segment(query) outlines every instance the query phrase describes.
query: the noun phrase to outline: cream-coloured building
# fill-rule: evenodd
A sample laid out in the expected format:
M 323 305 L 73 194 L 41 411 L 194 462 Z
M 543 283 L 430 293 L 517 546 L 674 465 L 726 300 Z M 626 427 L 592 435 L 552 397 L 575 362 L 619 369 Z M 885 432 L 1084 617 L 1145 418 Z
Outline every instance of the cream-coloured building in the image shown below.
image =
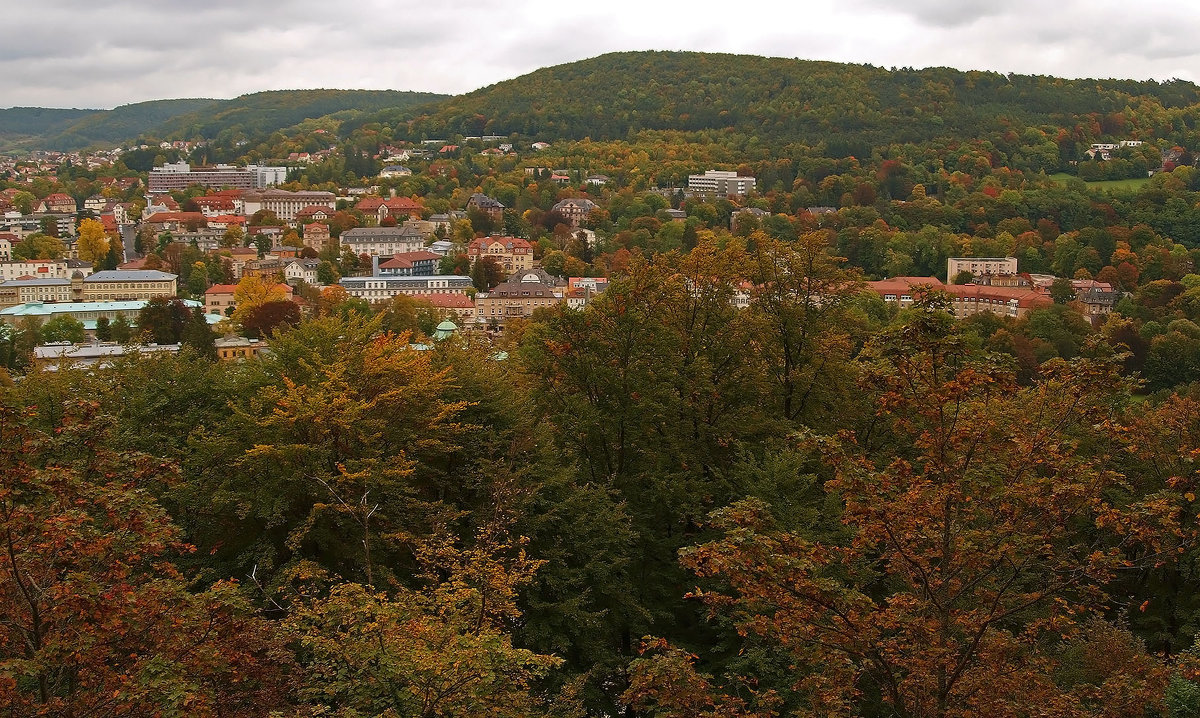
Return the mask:
M 948 258 L 948 268 L 947 281 L 953 282 L 955 277 L 961 272 L 966 271 L 977 277 L 986 275 L 1017 274 L 1018 261 L 1016 257 L 1004 257 L 1002 258 Z
M 509 274 L 530 269 L 533 263 L 533 252 L 532 245 L 524 239 L 513 237 L 484 237 L 475 239 L 468 245 L 467 253 L 472 265 L 481 257 L 491 257 Z
M 306 191 L 292 192 L 276 189 L 271 189 L 256 193 L 244 193 L 243 198 L 244 208 L 247 215 L 251 215 L 260 210 L 272 211 L 278 219 L 288 222 L 294 221 L 302 210 L 315 206 L 327 207 L 332 211 L 336 206 L 336 197 L 332 192 L 316 191 Z
M 102 302 L 144 300 L 160 297 L 174 297 L 177 293 L 177 275 L 153 270 L 108 270 L 85 276 L 82 271 L 76 271 L 70 279 L 48 277 L 44 278 L 18 279 L 0 282 L 0 308 L 33 302 Z
M 536 309 L 552 307 L 565 301 L 565 287 L 555 285 L 554 280 L 538 269 L 515 275 L 505 282 L 494 287 L 491 291 L 476 294 L 475 299 L 476 314 L 475 320 L 478 325 L 489 325 L 502 326 L 509 318 L 528 318 Z
M 93 265 L 88 262 L 67 259 L 53 260 L 31 259 L 32 260 L 10 261 L 0 262 L 0 280 L 5 281 L 17 279 L 23 277 L 33 277 L 41 279 L 52 278 L 66 279 L 70 277 L 77 271 L 86 276 L 93 272 Z

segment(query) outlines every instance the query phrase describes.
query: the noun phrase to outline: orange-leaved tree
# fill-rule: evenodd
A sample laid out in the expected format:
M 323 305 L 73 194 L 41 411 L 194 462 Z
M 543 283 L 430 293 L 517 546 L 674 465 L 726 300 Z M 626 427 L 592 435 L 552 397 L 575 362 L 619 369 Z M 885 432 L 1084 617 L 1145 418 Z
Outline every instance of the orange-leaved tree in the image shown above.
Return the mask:
M 269 626 L 255 616 L 232 583 L 221 583 L 195 594 L 169 560 L 190 548 L 178 542 L 179 533 L 147 490 L 170 476 L 173 468 L 149 457 L 113 454 L 105 448 L 105 427 L 91 403 L 69 406 L 55 435 L 40 434 L 29 427 L 29 417 L 0 398 L 0 624 L 0 702 L 11 715 L 84 716 L 208 715 L 261 716 L 288 703 L 287 652 Z

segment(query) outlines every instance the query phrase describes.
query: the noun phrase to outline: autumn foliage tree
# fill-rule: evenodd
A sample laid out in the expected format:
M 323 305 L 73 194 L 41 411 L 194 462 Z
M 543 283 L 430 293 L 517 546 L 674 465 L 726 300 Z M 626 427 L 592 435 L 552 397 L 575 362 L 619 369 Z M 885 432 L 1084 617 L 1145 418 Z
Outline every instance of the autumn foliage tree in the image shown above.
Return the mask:
M 728 590 L 699 590 L 694 594 L 713 610 L 733 616 L 743 634 L 783 647 L 794 662 L 794 686 L 809 709 L 844 716 L 863 709 L 899 716 L 1022 716 L 1034 709 L 1063 716 L 1124 715 L 1130 705 L 1153 706 L 1160 700 L 1166 673 L 1136 639 L 1112 625 L 1085 632 L 1080 621 L 1107 608 L 1104 587 L 1137 556 L 1170 551 L 1179 534 L 1175 518 L 1178 501 L 1156 495 L 1143 500 L 1111 500 L 1125 485 L 1125 477 L 1080 447 L 1112 429 L 1122 385 L 1110 360 L 1086 359 L 1046 367 L 1038 384 L 1019 390 L 1006 366 L 970 353 L 949 323 L 952 319 L 929 304 L 867 349 L 864 383 L 878 406 L 873 432 L 809 440 L 834 472 L 826 488 L 842 500 L 848 539 L 820 538 L 777 527 L 763 501 L 747 500 L 714 514 L 724 537 L 684 551 L 683 562 L 702 577 L 719 580 Z M 1128 644 L 1096 678 L 1071 679 L 1069 654 L 1093 651 L 1100 640 Z
M 109 240 L 102 224 L 99 220 L 87 218 L 81 221 L 78 229 L 77 248 L 79 259 L 95 264 L 104 259 L 109 249 Z
M 12 715 L 85 716 L 201 715 L 258 716 L 287 703 L 286 652 L 266 624 L 256 617 L 233 583 L 219 583 L 197 594 L 170 561 L 188 550 L 163 509 L 150 497 L 149 488 L 173 479 L 173 467 L 146 456 L 114 454 L 106 449 L 105 426 L 92 403 L 68 406 L 54 434 L 42 434 L 30 426 L 33 417 L 0 400 L 0 590 L 0 701 Z

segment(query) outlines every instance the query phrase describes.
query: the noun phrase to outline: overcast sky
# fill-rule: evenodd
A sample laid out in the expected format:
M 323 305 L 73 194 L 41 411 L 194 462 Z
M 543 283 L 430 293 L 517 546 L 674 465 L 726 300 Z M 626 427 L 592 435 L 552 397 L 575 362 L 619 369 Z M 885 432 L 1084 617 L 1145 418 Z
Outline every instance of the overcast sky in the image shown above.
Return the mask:
M 56 0 L 52 2 L 11 2 L 4 12 L 5 33 L 0 45 L 0 106 L 107 107 L 138 101 L 182 97 L 231 97 L 260 90 L 310 88 L 393 89 L 461 93 L 548 66 L 619 50 L 701 50 L 865 63 L 889 67 L 945 66 L 1073 77 L 1107 77 L 1200 80 L 1200 9 L 1190 0 L 1164 0 L 1136 3 L 1103 0 L 754 0 L 720 3 L 669 3 L 622 0 L 582 2 L 451 0 L 354 0 L 344 3 L 295 0 L 163 0 L 153 3 L 118 0 Z

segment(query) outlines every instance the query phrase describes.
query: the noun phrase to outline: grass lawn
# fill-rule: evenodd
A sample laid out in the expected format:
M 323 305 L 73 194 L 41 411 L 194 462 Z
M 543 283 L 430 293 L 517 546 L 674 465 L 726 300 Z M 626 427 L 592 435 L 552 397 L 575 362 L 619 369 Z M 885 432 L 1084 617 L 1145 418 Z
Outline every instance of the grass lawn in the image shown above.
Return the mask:
M 1143 178 L 1087 182 L 1089 189 L 1108 190 L 1130 190 L 1135 191 L 1141 188 L 1150 181 L 1148 176 Z M 1074 176 L 1064 173 L 1054 173 L 1049 178 L 1054 182 L 1065 185 L 1067 181 Z

